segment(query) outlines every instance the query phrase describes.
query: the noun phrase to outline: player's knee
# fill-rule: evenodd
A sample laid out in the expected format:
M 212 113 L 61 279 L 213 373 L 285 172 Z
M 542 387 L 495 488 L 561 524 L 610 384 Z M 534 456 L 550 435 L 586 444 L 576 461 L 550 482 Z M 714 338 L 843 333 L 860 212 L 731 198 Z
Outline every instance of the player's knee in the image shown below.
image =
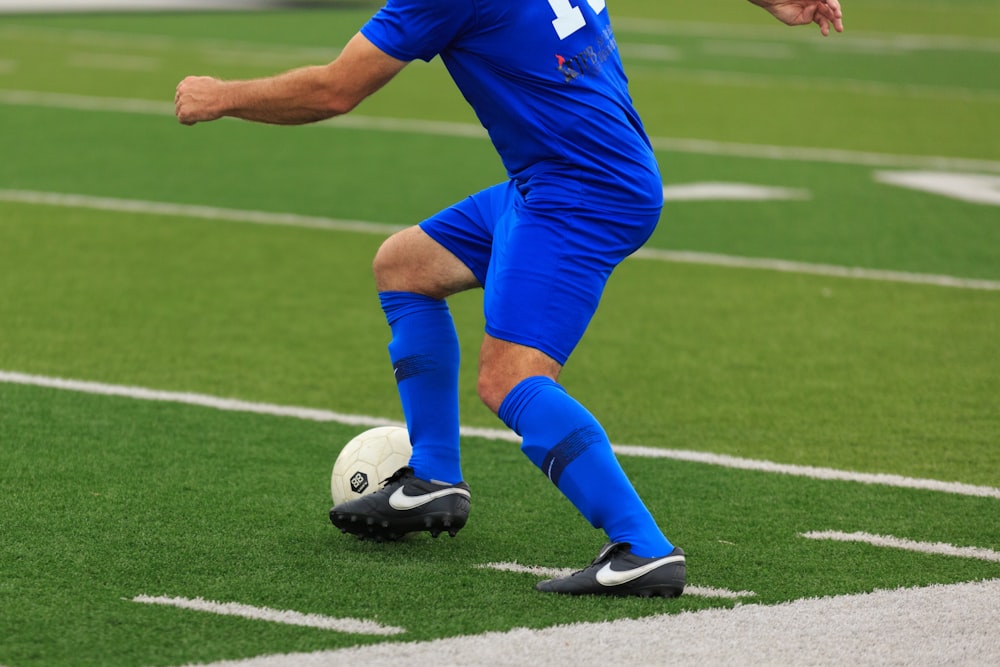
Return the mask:
M 525 379 L 540 376 L 548 377 L 557 382 L 561 369 L 561 364 L 541 350 L 528 346 L 498 339 L 487 334 L 481 347 L 477 391 L 480 398 L 494 413 L 498 413 L 501 405 L 512 390 Z
M 481 368 L 479 373 L 477 385 L 477 392 L 479 397 L 488 408 L 495 413 L 499 413 L 499 408 L 505 398 L 511 387 L 507 386 L 507 382 L 503 381 L 497 373 L 491 372 L 489 368 Z
M 380 290 L 384 289 L 383 285 L 391 281 L 394 274 L 399 272 L 399 259 L 392 236 L 381 244 L 374 257 L 372 263 L 372 270 L 376 283 Z

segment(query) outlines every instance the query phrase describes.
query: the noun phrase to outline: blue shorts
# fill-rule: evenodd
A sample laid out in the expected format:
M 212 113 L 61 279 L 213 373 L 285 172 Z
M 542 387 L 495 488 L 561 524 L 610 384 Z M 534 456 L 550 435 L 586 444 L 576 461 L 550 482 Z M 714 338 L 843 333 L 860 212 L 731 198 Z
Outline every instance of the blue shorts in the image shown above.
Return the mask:
M 626 212 L 609 212 L 583 207 L 580 195 L 564 182 L 523 187 L 512 181 L 485 189 L 422 222 L 420 227 L 468 266 L 484 289 L 485 332 L 496 338 L 535 348 L 564 365 L 595 314 L 603 289 L 613 269 L 648 239 L 659 220 L 660 208 Z

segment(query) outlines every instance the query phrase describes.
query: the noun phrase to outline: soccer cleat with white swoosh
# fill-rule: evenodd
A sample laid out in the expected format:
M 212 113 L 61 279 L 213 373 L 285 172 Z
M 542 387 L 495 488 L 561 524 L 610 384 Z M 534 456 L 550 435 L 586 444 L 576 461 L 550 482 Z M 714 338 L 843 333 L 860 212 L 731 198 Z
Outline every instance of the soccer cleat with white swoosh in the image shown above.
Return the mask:
M 382 487 L 373 493 L 334 506 L 329 513 L 331 522 L 343 532 L 377 540 L 398 540 L 408 533 L 426 531 L 436 538 L 441 532 L 446 532 L 453 537 L 466 524 L 470 507 L 470 487 L 464 482 L 452 485 L 423 480 L 414 476 L 412 468 L 404 467 L 384 481 Z
M 661 557 L 645 558 L 632 554 L 627 543 L 611 543 L 604 546 L 590 566 L 569 575 L 539 582 L 536 586 L 538 591 L 578 595 L 661 597 L 677 597 L 682 594 L 686 581 L 686 567 L 685 554 L 681 548 L 675 547 L 671 553 Z

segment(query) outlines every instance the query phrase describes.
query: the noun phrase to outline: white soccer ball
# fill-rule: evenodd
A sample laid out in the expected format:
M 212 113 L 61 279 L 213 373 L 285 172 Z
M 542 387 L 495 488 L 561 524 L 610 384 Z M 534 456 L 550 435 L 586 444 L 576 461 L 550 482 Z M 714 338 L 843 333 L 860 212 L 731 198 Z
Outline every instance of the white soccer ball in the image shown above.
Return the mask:
M 397 426 L 384 426 L 370 429 L 358 435 L 348 442 L 341 451 L 334 464 L 331 479 L 331 495 L 335 506 L 347 501 L 373 492 L 380 488 L 380 483 L 401 468 L 408 464 L 412 450 L 407 430 Z

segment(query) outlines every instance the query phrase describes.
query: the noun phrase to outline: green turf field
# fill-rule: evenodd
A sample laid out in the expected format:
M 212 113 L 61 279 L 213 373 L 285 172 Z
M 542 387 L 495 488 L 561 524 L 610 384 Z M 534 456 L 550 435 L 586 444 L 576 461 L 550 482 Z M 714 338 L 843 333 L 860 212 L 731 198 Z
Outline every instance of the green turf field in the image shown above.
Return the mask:
M 454 539 L 418 536 L 399 544 L 369 544 L 341 535 L 328 523 L 330 469 L 338 448 L 364 427 L 179 403 L 178 393 L 320 410 L 386 421 L 401 419 L 385 347 L 389 338 L 370 278 L 370 258 L 385 235 L 504 177 L 498 159 L 438 62 L 415 64 L 351 116 L 311 127 L 277 128 L 232 121 L 181 128 L 171 116 L 174 85 L 187 73 L 250 77 L 332 58 L 375 7 L 233 14 L 0 15 L 0 666 L 178 665 L 727 607 L 1000 577 L 998 561 L 802 537 L 812 531 L 858 532 L 1000 552 L 1000 152 L 1000 7 L 988 0 L 844 3 L 848 32 L 822 40 L 816 29 L 786 29 L 746 2 L 612 2 L 619 45 L 670 192 L 706 182 L 783 190 L 784 199 L 673 197 L 645 254 L 626 261 L 614 276 L 590 331 L 565 369 L 562 382 L 602 420 L 616 444 L 798 466 L 791 475 L 671 458 L 622 456 L 622 463 L 670 538 L 688 551 L 690 585 L 741 596 L 686 595 L 676 601 L 569 599 L 534 593 L 535 575 L 480 567 L 492 562 L 565 569 L 586 564 L 603 542 L 509 441 L 484 432 L 463 441 L 464 468 L 474 496 L 471 523 Z M 209 600 L 375 622 L 405 632 L 382 636 L 293 626 L 135 602 L 140 595 Z M 503 426 L 474 396 L 476 357 L 482 327 L 479 293 L 451 301 L 463 348 L 462 423 L 488 430 Z M 171 393 L 157 401 L 52 387 L 46 377 Z M 855 474 L 882 474 L 917 482 L 901 486 L 815 479 L 797 474 L 809 466 Z M 885 179 L 924 173 L 962 184 L 945 192 L 888 184 Z

